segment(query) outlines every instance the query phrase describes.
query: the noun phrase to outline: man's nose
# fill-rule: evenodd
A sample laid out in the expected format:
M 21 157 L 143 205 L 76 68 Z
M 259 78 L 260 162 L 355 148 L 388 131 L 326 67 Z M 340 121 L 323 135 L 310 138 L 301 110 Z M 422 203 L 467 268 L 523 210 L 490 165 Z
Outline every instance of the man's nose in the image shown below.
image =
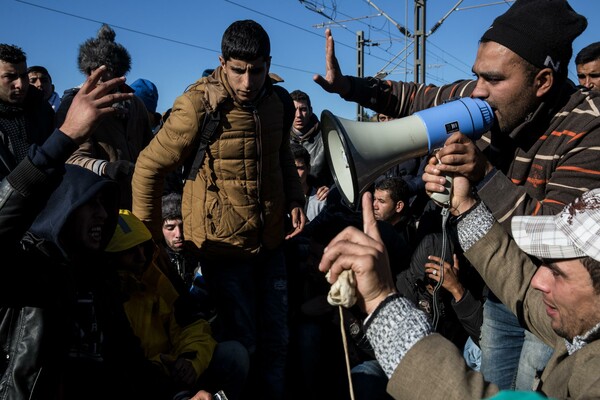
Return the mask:
M 486 86 L 485 81 L 484 83 L 481 79 L 477 79 L 476 85 L 471 95 L 471 97 L 476 98 L 485 99 L 489 96 L 489 92 Z
M 587 79 L 586 82 L 585 86 L 590 89 L 593 89 L 595 86 L 594 81 L 591 79 Z
M 22 77 L 15 80 L 15 87 L 20 88 L 24 88 L 28 86 L 29 84 L 29 79 L 27 78 Z

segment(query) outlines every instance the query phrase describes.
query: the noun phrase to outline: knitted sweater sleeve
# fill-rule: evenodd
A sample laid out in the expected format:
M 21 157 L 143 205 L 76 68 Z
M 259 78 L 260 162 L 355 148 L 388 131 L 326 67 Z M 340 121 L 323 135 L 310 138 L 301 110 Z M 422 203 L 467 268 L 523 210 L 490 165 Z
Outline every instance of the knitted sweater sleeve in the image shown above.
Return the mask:
M 425 313 L 415 307 L 411 301 L 398 295 L 392 295 L 382 302 L 365 323 L 366 334 L 375 352 L 378 361 L 389 379 L 403 358 L 413 345 L 423 338 L 432 333 L 432 328 L 429 319 Z
M 457 81 L 451 84 L 440 86 L 426 85 L 409 82 L 382 80 L 373 77 L 363 78 L 347 76 L 351 84 L 351 91 L 343 97 L 345 100 L 355 102 L 376 112 L 395 117 L 406 117 L 417 111 L 439 105 L 445 101 L 455 97 L 469 97 L 475 86 L 475 81 L 467 80 Z

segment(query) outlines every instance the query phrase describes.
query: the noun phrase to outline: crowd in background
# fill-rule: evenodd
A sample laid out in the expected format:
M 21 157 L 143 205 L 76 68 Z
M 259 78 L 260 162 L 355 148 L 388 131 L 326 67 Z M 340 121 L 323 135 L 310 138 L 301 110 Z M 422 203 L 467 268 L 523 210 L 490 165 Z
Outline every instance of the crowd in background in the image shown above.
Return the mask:
M 575 54 L 579 83 L 567 79 L 566 68 L 573 54 L 572 42 L 588 25 L 564 0 L 518 0 L 482 35 L 473 69 L 476 78 L 441 86 L 345 76 L 336 60 L 332 32 L 326 31 L 326 74 L 314 79 L 324 90 L 373 110 L 377 128 L 459 96 L 485 99 L 496 113 L 494 127 L 475 142 L 455 131 L 438 152 L 400 160 L 368 183 L 362 203 L 349 205 L 328 160 L 322 123 L 304 88 L 286 88 L 282 78 L 270 72 L 270 41 L 262 26 L 251 20 L 235 21 L 224 31 L 219 61 L 189 86 L 167 111 L 157 110 L 160 83 L 141 78 L 125 83 L 132 59 L 108 24 L 80 45 L 77 62 L 86 82 L 59 95 L 47 68 L 27 65 L 26 50 L 16 44 L 0 44 L 0 247 L 15 257 L 0 272 L 0 397 L 12 399 L 263 399 L 481 398 L 511 391 L 537 391 L 548 396 L 582 398 L 600 393 L 589 372 L 578 386 L 556 365 L 589 349 L 589 370 L 594 370 L 600 313 L 597 291 L 580 330 L 576 321 L 545 331 L 531 311 L 537 307 L 515 300 L 514 290 L 524 297 L 539 271 L 570 259 L 581 260 L 597 289 L 598 239 L 571 246 L 564 253 L 544 252 L 517 239 L 516 220 L 571 214 L 577 225 L 577 203 L 591 222 L 600 225 L 593 211 L 600 182 L 600 97 L 600 43 L 591 44 Z M 448 204 L 436 203 L 429 195 L 444 191 L 451 175 L 456 190 Z M 426 369 L 447 371 L 452 382 L 427 383 Z M 559 297 L 543 297 L 550 317 L 565 310 Z M 515 267 L 514 275 L 490 272 L 488 267 L 505 263 Z M 335 290 L 342 290 L 345 308 L 331 300 Z M 341 270 L 354 270 L 345 288 Z

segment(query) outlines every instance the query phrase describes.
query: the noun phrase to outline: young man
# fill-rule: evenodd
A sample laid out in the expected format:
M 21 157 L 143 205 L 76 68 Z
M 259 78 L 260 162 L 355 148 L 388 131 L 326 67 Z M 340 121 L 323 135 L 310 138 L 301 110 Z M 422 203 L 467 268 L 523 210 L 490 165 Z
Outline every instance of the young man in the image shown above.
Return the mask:
M 31 144 L 41 145 L 50 135 L 54 129 L 54 114 L 51 107 L 44 99 L 42 93 L 36 90 L 29 90 L 29 81 L 27 71 L 26 55 L 20 47 L 6 44 L 0 44 L 0 178 L 4 177 L 12 171 L 20 161 L 24 159 Z
M 395 226 L 403 220 L 402 217 L 411 214 L 407 211 L 409 207 L 408 202 L 409 196 L 408 187 L 405 181 L 399 177 L 392 177 L 388 178 L 381 178 L 375 181 L 373 206 L 376 220 L 388 222 Z
M 580 85 L 586 87 L 591 90 L 600 90 L 600 42 L 595 42 L 585 47 L 576 55 L 575 60 L 577 71 L 577 75 Z
M 307 218 L 307 222 L 309 222 L 315 218 L 323 209 L 326 205 L 326 199 L 322 200 L 318 198 L 318 190 L 314 185 L 314 177 L 310 175 L 311 165 L 311 156 L 307 149 L 300 144 L 293 142 L 290 144 L 296 167 L 302 188 L 306 198 L 306 202 L 304 210 Z
M 200 267 L 199 255 L 196 246 L 192 243 L 185 240 L 183 225 L 183 219 L 181 209 L 181 202 L 182 198 L 179 193 L 171 193 L 162 197 L 162 215 L 163 219 L 162 228 L 162 237 L 165 249 L 174 268 L 175 268 L 188 289 L 192 286 L 194 279 Z
M 294 102 L 295 112 L 294 120 L 290 134 L 291 142 L 300 144 L 309 152 L 311 159 L 311 164 L 310 175 L 314 177 L 316 187 L 326 186 L 328 187 L 333 184 L 333 179 L 324 151 L 324 147 L 319 119 L 313 112 L 309 95 L 300 90 L 294 90 L 290 94 Z M 327 196 L 319 198 L 323 199 Z
M 164 176 L 186 162 L 195 160 L 207 124 L 215 131 L 202 141 L 208 145 L 184 186 L 182 206 L 185 237 L 200 248 L 202 271 L 217 308 L 217 317 L 213 324 L 216 340 L 239 340 L 252 354 L 249 383 L 256 385 L 251 395 L 258 393 L 265 398 L 280 399 L 284 392 L 284 373 L 288 341 L 286 268 L 282 244 L 302 231 L 306 220 L 303 208 L 305 200 L 289 146 L 289 133 L 293 119 L 293 102 L 285 89 L 272 84 L 268 74 L 271 63 L 269 35 L 259 24 L 250 19 L 233 22 L 224 32 L 219 67 L 210 75 L 199 80 L 174 102 L 170 116 L 149 145 L 140 153 L 133 177 L 133 213 L 150 226 L 156 240 L 160 240 L 162 223 L 160 200 L 163 193 Z M 286 217 L 290 219 L 291 227 L 286 233 Z
M 200 260 L 200 252 L 193 242 L 185 240 L 181 207 L 182 196 L 175 192 L 162 196 L 162 215 L 163 219 L 162 230 L 162 246 L 170 263 L 170 278 L 173 274 L 177 274 L 177 281 L 182 282 L 181 289 L 188 293 L 193 307 L 193 314 L 198 315 L 211 322 L 216 314 L 214 302 L 210 295 L 202 272 Z
M 404 82 L 381 81 L 373 78 L 361 79 L 342 75 L 335 57 L 331 32 L 327 32 L 327 73 L 325 77 L 319 75 L 314 78 L 324 89 L 388 115 L 405 116 L 458 95 L 485 99 L 494 109 L 495 124 L 476 144 L 459 133 L 452 134 L 435 157 L 430 158 L 423 177 L 429 192 L 444 191 L 445 174 L 461 173 L 471 180 L 479 197 L 509 233 L 512 216 L 554 214 L 588 188 L 599 187 L 600 160 L 597 149 L 600 145 L 600 121 L 597 117 L 600 100 L 576 88 L 567 78 L 567 68 L 572 55 L 572 42 L 587 26 L 587 20 L 575 12 L 566 0 L 518 0 L 482 35 L 473 69 L 478 80 L 457 82 L 440 87 Z M 519 366 L 520 359 L 527 360 L 527 346 L 521 351 L 525 333 L 514 316 L 491 292 L 486 302 L 481 342 L 482 356 L 481 370 L 487 378 L 503 388 L 510 388 L 515 380 L 516 371 L 527 371 L 519 388 L 530 388 L 536 371 L 544 367 L 552 349 L 541 344 L 532 351 L 535 361 L 530 368 Z
M 60 105 L 61 99 L 54 87 L 51 76 L 45 67 L 41 66 L 32 66 L 27 69 L 29 81 L 31 85 L 36 87 L 38 90 L 42 91 L 44 99 L 48 101 L 54 111 L 56 111 Z

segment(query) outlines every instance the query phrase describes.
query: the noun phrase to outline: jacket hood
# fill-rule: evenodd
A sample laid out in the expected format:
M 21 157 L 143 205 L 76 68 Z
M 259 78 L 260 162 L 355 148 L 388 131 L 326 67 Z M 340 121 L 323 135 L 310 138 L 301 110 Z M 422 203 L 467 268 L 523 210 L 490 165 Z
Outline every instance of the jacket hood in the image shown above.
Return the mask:
M 118 184 L 114 181 L 103 178 L 87 169 L 74 165 L 68 164 L 64 166 L 66 171 L 59 185 L 50 196 L 45 207 L 32 224 L 30 232 L 41 238 L 54 243 L 67 258 L 67 253 L 60 243 L 59 236 L 66 222 L 73 211 L 90 200 L 99 193 L 103 193 L 102 201 L 108 215 L 107 220 L 102 231 L 101 249 L 105 248 L 114 232 L 117 223 L 119 191 Z

